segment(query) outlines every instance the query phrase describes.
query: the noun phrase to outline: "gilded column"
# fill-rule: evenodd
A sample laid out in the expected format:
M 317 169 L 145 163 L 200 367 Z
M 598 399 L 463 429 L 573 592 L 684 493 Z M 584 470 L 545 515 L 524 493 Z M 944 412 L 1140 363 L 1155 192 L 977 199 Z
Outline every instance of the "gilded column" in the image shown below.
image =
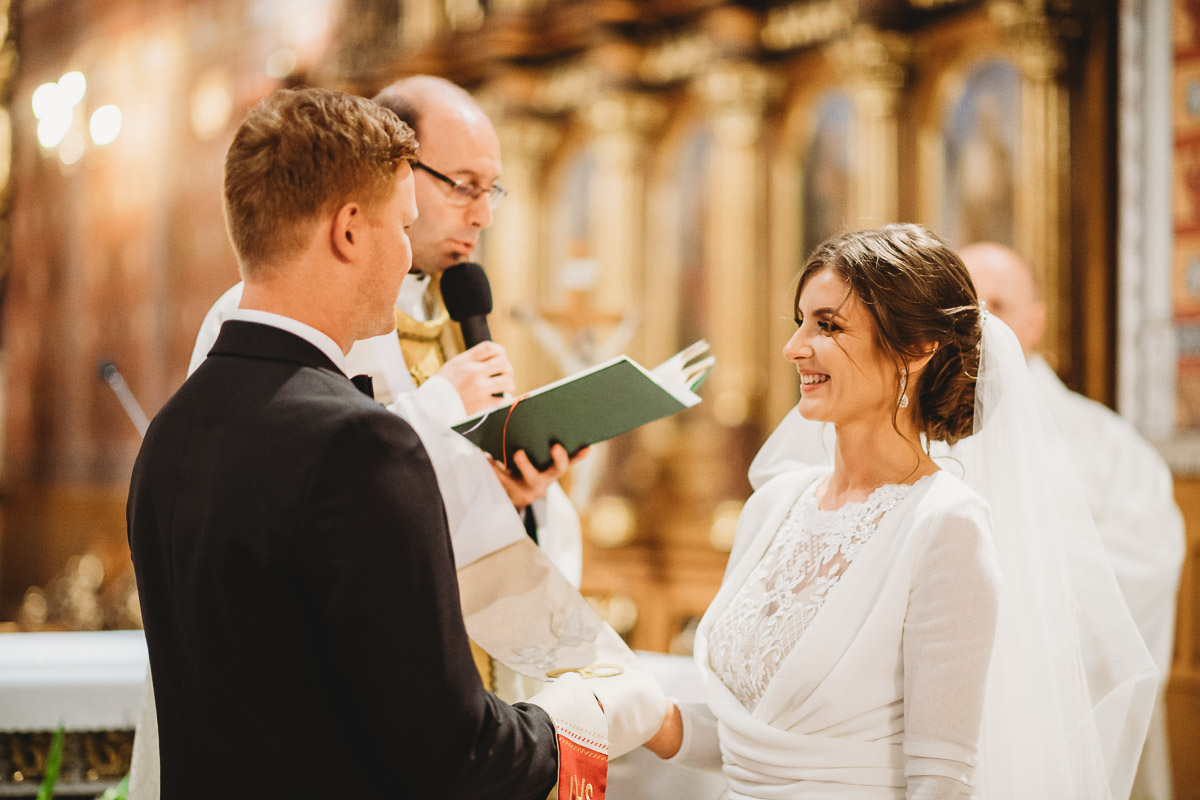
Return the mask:
M 515 367 L 519 390 L 534 388 L 541 378 L 554 378 L 537 372 L 539 352 L 527 329 L 512 322 L 511 311 L 516 305 L 529 303 L 538 297 L 538 270 L 539 244 L 544 238 L 542 203 L 546 158 L 558 139 L 558 132 L 546 122 L 522 117 L 501 120 L 497 126 L 503 160 L 502 183 L 509 192 L 509 196 L 497 211 L 492 225 L 485 233 L 484 265 L 489 273 L 495 309 L 490 321 L 495 339 L 504 344 Z
M 524 13 L 540 11 L 544 9 L 550 4 L 550 0 L 492 0 L 490 7 L 493 12 L 500 13 Z
M 1014 245 L 1038 271 L 1047 306 L 1047 329 L 1042 348 L 1053 366 L 1066 375 L 1071 372 L 1071 299 L 1069 223 L 1069 115 L 1068 92 L 1063 76 L 1066 60 L 1063 45 L 1055 21 L 1012 0 L 993 3 L 988 9 L 1011 42 L 1021 71 L 1021 115 L 1017 175 Z
M 761 310 L 757 288 L 766 281 L 765 190 L 765 156 L 762 138 L 764 119 L 773 86 L 772 78 L 763 68 L 747 63 L 722 63 L 699 78 L 697 88 L 709 108 L 713 137 L 710 166 L 709 217 L 705 229 L 708 317 L 706 327 L 718 365 L 711 378 L 712 413 L 719 423 L 731 427 L 748 422 L 752 398 L 760 391 L 757 365 L 762 344 L 758 334 Z
M 611 92 L 602 95 L 582 110 L 591 133 L 596 169 L 592 183 L 590 240 L 599 269 L 594 297 L 598 308 L 618 311 L 631 306 L 644 307 L 645 291 L 644 231 L 646 192 L 646 149 L 648 136 L 665 115 L 661 103 L 647 96 L 631 92 Z M 633 352 L 635 358 L 645 357 L 643 352 Z M 635 341 L 641 344 L 645 337 L 639 336 Z
M 447 26 L 446 9 L 443 0 L 409 0 L 403 4 L 401 31 L 402 44 L 406 48 L 414 48 L 423 45 L 445 30 Z
M 8 0 L 0 0 L 0 83 L 0 280 L 6 278 L 12 264 L 11 207 L 13 193 L 10 184 L 13 155 L 13 134 L 10 110 L 13 99 L 13 80 L 17 66 L 18 52 L 10 19 L 17 11 Z M 11 345 L 0 350 L 0 474 L 7 474 L 6 461 L 8 434 L 8 368 Z M 0 521 L 0 541 L 3 541 L 3 527 Z
M 856 110 L 856 158 L 858 162 L 856 190 L 853 194 L 855 207 L 851 209 L 851 224 L 869 227 L 896 221 L 899 214 L 899 146 L 897 114 L 898 101 L 907 76 L 907 66 L 911 48 L 906 37 L 899 34 L 881 31 L 865 26 L 857 26 L 847 38 L 834 45 L 834 55 Z

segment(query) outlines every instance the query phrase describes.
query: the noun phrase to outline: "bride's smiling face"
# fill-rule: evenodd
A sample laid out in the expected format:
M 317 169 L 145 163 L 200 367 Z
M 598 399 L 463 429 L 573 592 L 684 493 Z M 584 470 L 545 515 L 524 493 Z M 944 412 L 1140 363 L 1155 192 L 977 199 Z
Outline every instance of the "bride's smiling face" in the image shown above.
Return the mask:
M 799 413 L 807 419 L 840 425 L 874 419 L 889 427 L 899 394 L 896 365 L 877 343 L 877 326 L 873 317 L 845 281 L 830 268 L 822 268 L 807 280 L 800 295 L 796 316 L 798 328 L 783 349 L 783 355 L 795 365 L 801 380 L 801 399 L 798 405 Z

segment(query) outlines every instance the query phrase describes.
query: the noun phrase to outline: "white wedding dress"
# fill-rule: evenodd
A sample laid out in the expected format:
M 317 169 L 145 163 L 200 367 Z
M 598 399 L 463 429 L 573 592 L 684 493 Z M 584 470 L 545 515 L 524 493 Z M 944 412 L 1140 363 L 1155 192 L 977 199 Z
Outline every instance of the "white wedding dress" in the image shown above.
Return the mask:
M 984 501 L 953 476 L 941 471 L 909 486 L 883 486 L 863 503 L 852 503 L 835 512 L 818 510 L 813 492 L 829 470 L 816 468 L 782 474 L 757 491 L 746 504 L 723 585 L 697 631 L 696 659 L 704 678 L 706 705 L 684 706 L 684 745 L 672 761 L 696 767 L 722 766 L 732 798 L 957 798 L 970 796 L 997 611 L 998 578 Z
M 1017 340 L 1001 321 L 984 314 L 973 434 L 948 450 L 941 471 L 908 487 L 884 487 L 862 506 L 830 514 L 813 509 L 812 492 L 829 467 L 782 470 L 758 489 L 745 506 L 722 588 L 699 626 L 695 658 L 705 683 L 705 705 L 683 706 L 684 735 L 677 763 L 722 767 L 730 798 L 908 798 L 912 799 L 976 797 L 986 800 L 1127 800 L 1158 688 L 1158 674 L 1119 590 L 1062 442 L 1035 390 Z

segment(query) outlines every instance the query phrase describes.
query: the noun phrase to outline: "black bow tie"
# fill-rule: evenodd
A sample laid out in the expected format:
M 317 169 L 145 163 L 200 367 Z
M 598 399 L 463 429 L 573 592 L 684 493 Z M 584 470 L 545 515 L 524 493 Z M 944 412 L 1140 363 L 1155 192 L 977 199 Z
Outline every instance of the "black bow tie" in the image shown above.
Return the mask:
M 368 397 L 374 400 L 373 385 L 373 381 L 371 376 L 366 374 L 360 374 L 349 378 L 357 389 Z

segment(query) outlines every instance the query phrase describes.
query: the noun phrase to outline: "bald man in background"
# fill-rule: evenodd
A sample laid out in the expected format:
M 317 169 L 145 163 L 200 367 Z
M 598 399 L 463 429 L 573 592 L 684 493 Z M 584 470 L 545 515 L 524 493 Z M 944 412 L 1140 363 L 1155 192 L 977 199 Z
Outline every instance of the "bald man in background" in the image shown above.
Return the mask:
M 993 243 L 976 243 L 958 251 L 974 280 L 980 300 L 1013 330 L 1027 356 L 1030 371 L 1076 467 L 1090 509 L 1124 597 L 1166 684 L 1172 656 L 1177 592 L 1185 548 L 1184 522 L 1174 499 L 1171 472 L 1162 458 L 1128 421 L 1101 404 L 1068 389 L 1036 351 L 1046 328 L 1046 308 L 1040 297 L 1032 267 L 1012 249 Z M 1162 691 L 1141 760 L 1132 796 L 1136 800 L 1166 800 L 1173 798 Z

